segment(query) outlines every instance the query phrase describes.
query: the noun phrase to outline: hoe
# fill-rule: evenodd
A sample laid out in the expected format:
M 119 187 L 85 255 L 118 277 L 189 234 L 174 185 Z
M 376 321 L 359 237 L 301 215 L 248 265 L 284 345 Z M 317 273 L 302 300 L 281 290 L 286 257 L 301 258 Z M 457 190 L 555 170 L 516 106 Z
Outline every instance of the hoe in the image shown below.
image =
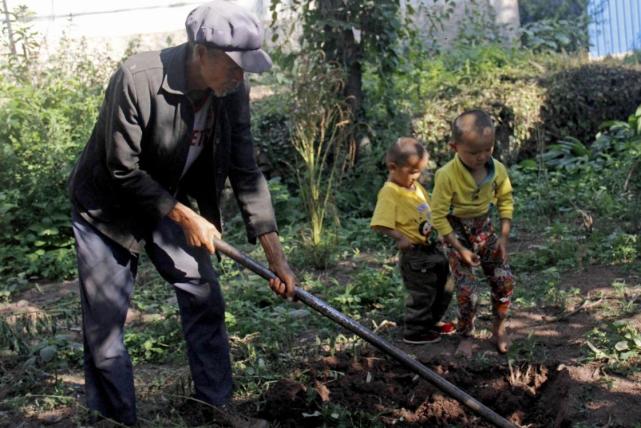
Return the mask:
M 519 427 L 501 416 L 465 392 L 443 378 L 413 358 L 405 352 L 387 341 L 373 332 L 337 310 L 300 287 L 295 288 L 295 298 L 311 308 L 367 341 L 397 360 L 461 403 L 467 406 L 481 416 L 498 427 L 513 428 Z M 216 250 L 232 259 L 267 280 L 275 278 L 275 274 L 266 267 L 222 240 L 214 239 L 214 243 Z

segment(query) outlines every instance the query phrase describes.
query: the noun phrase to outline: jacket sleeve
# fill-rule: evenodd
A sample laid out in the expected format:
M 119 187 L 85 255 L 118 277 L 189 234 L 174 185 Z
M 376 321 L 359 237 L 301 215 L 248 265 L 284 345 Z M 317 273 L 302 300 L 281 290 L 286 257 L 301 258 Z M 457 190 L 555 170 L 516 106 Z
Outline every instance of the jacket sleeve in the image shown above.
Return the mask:
M 107 93 L 104 126 L 105 145 L 107 169 L 117 192 L 121 193 L 132 205 L 132 209 L 155 222 L 159 221 L 171 211 L 176 203 L 174 197 L 146 172 L 140 168 L 140 159 L 142 150 L 143 130 L 143 121 L 141 117 L 141 110 L 132 75 L 126 67 L 122 66 L 111 79 Z
M 278 231 L 267 181 L 256 163 L 254 148 L 250 127 L 249 88 L 247 83 L 243 82 L 238 90 L 229 96 L 227 112 L 231 129 L 231 146 L 229 176 L 231 184 L 246 226 L 248 241 L 255 244 L 257 236 L 267 233 Z
M 435 175 L 435 182 L 431 200 L 432 204 L 432 217 L 433 225 L 442 237 L 451 233 L 453 229 L 447 218 L 450 208 L 453 195 L 453 191 L 448 177 L 444 174 L 442 174 L 442 170 L 438 170 Z

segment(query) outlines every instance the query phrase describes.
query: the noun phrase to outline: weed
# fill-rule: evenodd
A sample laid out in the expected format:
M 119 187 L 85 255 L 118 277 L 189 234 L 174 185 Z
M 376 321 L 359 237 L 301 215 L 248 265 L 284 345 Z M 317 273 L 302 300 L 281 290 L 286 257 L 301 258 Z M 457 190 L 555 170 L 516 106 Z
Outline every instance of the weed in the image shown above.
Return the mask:
M 631 370 L 638 371 L 639 369 L 638 363 L 641 361 L 641 333 L 634 327 L 624 320 L 618 320 L 604 328 L 600 328 L 596 327 L 587 334 L 586 346 L 588 350 L 587 360 L 599 360 L 605 362 L 607 367 L 613 370 L 623 372 L 627 372 Z
M 514 340 L 513 344 L 510 347 L 508 353 L 508 361 L 539 361 L 544 360 L 546 356 L 546 352 L 545 348 L 534 335 L 531 331 L 526 338 Z

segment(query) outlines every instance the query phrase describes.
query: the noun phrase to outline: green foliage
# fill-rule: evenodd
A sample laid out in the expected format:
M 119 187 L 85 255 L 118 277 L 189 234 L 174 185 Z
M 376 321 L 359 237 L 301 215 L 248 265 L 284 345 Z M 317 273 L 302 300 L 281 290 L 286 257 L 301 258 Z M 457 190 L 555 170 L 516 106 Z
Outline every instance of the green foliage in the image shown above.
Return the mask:
M 414 132 L 427 143 L 428 149 L 439 164 L 450 156 L 446 151 L 450 132 L 449 123 L 462 111 L 473 108 L 481 108 L 490 112 L 497 122 L 497 157 L 509 162 L 514 160 L 522 148 L 532 137 L 532 131 L 540 124 L 539 111 L 544 101 L 545 91 L 537 84 L 536 77 L 540 72 L 532 63 L 534 59 L 531 55 L 515 50 L 509 50 L 497 45 L 483 45 L 474 47 L 464 47 L 430 58 L 416 58 L 417 63 L 412 66 L 413 73 L 398 77 L 397 85 L 405 89 L 404 101 L 417 115 L 413 122 Z
M 32 77 L 30 72 L 36 63 L 40 44 L 37 33 L 32 28 L 29 22 L 35 14 L 24 5 L 19 5 L 18 7 L 7 11 L 0 9 L 0 13 L 7 17 L 7 21 L 3 20 L 2 29 L 2 33 L 7 36 L 1 39 L 2 46 L 8 54 L 5 58 L 6 63 L 1 73 L 8 76 L 15 81 L 28 81 Z
M 144 328 L 138 329 L 131 328 L 126 330 L 124 341 L 129 351 L 130 356 L 134 364 L 142 362 L 155 363 L 165 363 L 184 358 L 185 353 L 184 342 L 182 335 L 179 321 L 177 316 L 174 316 L 144 323 Z
M 458 31 L 454 43 L 457 48 L 490 44 L 500 44 L 504 41 L 500 26 L 496 22 L 496 11 L 490 0 L 474 0 L 469 2 L 464 2 L 464 13 L 463 18 L 458 25 Z
M 348 66 L 363 59 L 363 55 L 367 55 L 366 61 L 372 61 L 379 65 L 382 76 L 392 72 L 399 62 L 399 58 L 396 49 L 400 38 L 408 34 L 410 27 L 407 22 L 403 22 L 400 12 L 400 0 L 366 1 L 354 1 L 344 2 L 331 0 L 315 5 L 313 1 L 301 0 L 287 2 L 280 0 L 271 0 L 270 9 L 272 16 L 271 28 L 274 32 L 274 42 L 279 38 L 279 30 L 288 25 L 280 21 L 290 13 L 300 18 L 290 23 L 290 28 L 284 32 L 290 37 L 298 25 L 302 26 L 300 45 L 312 50 L 322 50 L 330 61 L 336 61 L 342 66 Z M 356 43 L 353 29 L 360 33 L 360 43 Z M 355 52 L 356 56 L 349 56 Z
M 641 120 L 641 108 L 636 113 L 630 116 L 627 122 L 615 121 L 606 122 L 592 145 L 588 148 L 577 139 L 567 138 L 549 147 L 534 160 L 527 160 L 512 168 L 511 176 L 515 185 L 516 204 L 527 219 L 534 224 L 544 241 L 529 252 L 517 255 L 515 262 L 520 270 L 535 271 L 550 265 L 567 268 L 593 263 L 631 264 L 637 260 L 641 250 L 638 234 L 641 223 L 638 217 L 640 191 L 638 166 L 641 161 L 641 133 L 638 125 Z
M 588 0 L 520 0 L 518 3 L 521 23 L 525 25 L 529 23 L 540 21 L 546 19 L 578 19 L 587 13 Z
M 583 20 L 576 21 L 551 19 L 543 19 L 525 25 L 520 29 L 521 33 L 520 41 L 523 47 L 530 49 L 536 52 L 550 51 L 555 52 L 575 52 L 588 49 L 588 44 L 587 23 Z
M 641 92 L 632 89 L 641 86 L 641 66 L 625 66 L 619 61 L 581 64 L 577 67 L 568 67 L 546 75 L 541 79 L 540 84 L 546 91 L 545 103 L 541 107 L 542 137 L 545 142 L 554 141 L 569 135 L 585 142 L 591 141 L 603 122 L 616 118 L 624 118 L 634 113 L 637 106 L 641 104 Z
M 280 177 L 284 184 L 291 185 L 295 180 L 286 181 L 282 178 L 290 176 L 290 165 L 294 163 L 295 155 L 291 149 L 290 138 L 290 130 L 288 124 L 288 113 L 291 102 L 289 90 L 281 89 L 276 93 L 252 102 L 252 135 L 258 152 L 257 159 L 262 170 L 270 177 Z M 281 84 L 273 83 L 277 88 L 281 88 Z M 287 80 L 286 85 L 290 86 L 291 82 Z
M 570 52 L 585 51 L 589 48 L 588 27 L 589 18 L 588 13 L 588 0 L 520 0 L 519 5 L 519 10 L 521 21 L 521 41 L 524 47 L 537 51 Z
M 541 266 L 526 268 L 526 265 L 521 257 L 514 257 L 513 264 L 519 273 L 519 283 L 528 284 L 528 287 L 517 287 L 515 290 L 514 301 L 517 306 L 523 308 L 533 308 L 543 306 L 557 307 L 563 310 L 574 297 L 580 295 L 580 290 L 576 288 L 563 288 L 561 282 L 560 268 L 564 270 L 571 266 L 565 265 L 555 266 L 546 268 Z M 556 264 L 564 258 L 547 259 L 547 266 Z M 538 260 L 538 253 L 534 253 L 528 261 Z
M 588 65 L 583 58 L 571 58 L 564 55 L 536 54 L 526 51 L 485 44 L 486 45 L 462 47 L 431 57 L 416 55 L 408 57 L 408 71 L 395 76 L 396 87 L 400 96 L 400 110 L 410 112 L 414 117 L 412 121 L 413 132 L 424 140 L 438 165 L 449 156 L 446 151 L 450 132 L 448 123 L 464 109 L 480 108 L 490 112 L 497 123 L 496 157 L 509 163 L 536 153 L 537 147 L 571 136 L 581 141 L 591 142 L 601 123 L 614 117 L 627 117 L 641 102 L 641 95 L 636 89 L 641 83 L 641 68 L 616 60 Z
M 345 313 L 355 314 L 356 319 L 361 316 L 357 314 L 365 309 L 368 312 L 383 308 L 389 310 L 391 305 L 394 309 L 399 306 L 395 303 L 402 302 L 403 288 L 399 277 L 395 274 L 396 266 L 383 266 L 378 269 L 369 269 L 356 273 L 353 277 L 353 279 L 345 284 L 336 284 L 332 289 L 332 294 L 330 298 L 329 303 Z
M 592 359 L 605 361 L 609 367 L 615 370 L 625 371 L 636 368 L 638 372 L 638 364 L 641 360 L 641 332 L 624 320 L 617 320 L 607 327 L 601 328 L 596 327 L 590 331 L 586 345 L 588 353 L 588 358 Z
M 74 270 L 73 242 L 70 227 L 70 205 L 66 190 L 66 182 L 74 159 L 90 133 L 99 105 L 104 73 L 86 52 L 86 46 L 63 41 L 60 55 L 50 58 L 49 65 L 42 69 L 25 70 L 24 61 L 19 68 L 10 61 L 3 65 L 0 81 L 0 182 L 0 211 L 3 220 L 0 227 L 0 275 L 14 275 L 21 273 L 31 276 L 49 278 L 69 277 Z M 18 80 L 15 73 L 23 77 Z

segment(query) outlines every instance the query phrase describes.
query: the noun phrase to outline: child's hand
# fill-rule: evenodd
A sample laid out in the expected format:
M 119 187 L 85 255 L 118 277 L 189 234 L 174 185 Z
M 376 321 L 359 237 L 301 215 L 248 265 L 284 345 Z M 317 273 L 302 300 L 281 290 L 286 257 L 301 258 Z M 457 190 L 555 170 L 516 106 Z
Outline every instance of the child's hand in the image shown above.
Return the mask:
M 504 264 L 507 263 L 508 258 L 507 245 L 507 237 L 499 237 L 497 241 L 497 246 L 495 251 L 495 255 L 499 257 Z
M 475 267 L 480 265 L 480 257 L 468 249 L 464 248 L 459 250 L 459 255 L 463 262 L 470 266 Z
M 414 245 L 413 244 L 408 238 L 403 235 L 397 241 L 397 245 L 400 251 L 401 250 L 405 250 L 410 248 Z

